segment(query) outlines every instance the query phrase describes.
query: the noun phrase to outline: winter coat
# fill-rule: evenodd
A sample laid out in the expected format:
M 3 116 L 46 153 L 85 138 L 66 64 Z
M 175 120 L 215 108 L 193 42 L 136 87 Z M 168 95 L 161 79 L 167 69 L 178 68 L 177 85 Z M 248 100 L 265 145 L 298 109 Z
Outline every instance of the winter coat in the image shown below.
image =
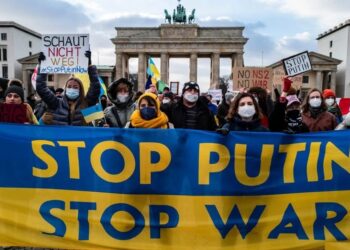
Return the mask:
M 84 97 L 84 89 L 81 84 L 80 94 L 79 98 L 70 106 L 69 101 L 66 96 L 60 97 L 56 97 L 54 93 L 47 87 L 46 81 L 47 75 L 45 74 L 38 74 L 37 79 L 37 83 L 36 88 L 37 92 L 43 101 L 47 104 L 48 108 L 46 113 L 43 117 L 45 124 L 56 125 L 67 125 L 80 126 L 85 125 L 84 119 L 81 110 L 89 106 L 95 105 L 97 103 L 100 92 L 100 83 L 99 83 L 97 70 L 95 66 L 89 66 L 88 70 L 90 82 L 89 90 L 88 91 L 86 97 Z
M 259 119 L 255 119 L 251 121 L 244 121 L 239 118 L 241 117 L 235 116 L 231 121 L 227 123 L 221 128 L 226 129 L 227 129 L 230 131 L 244 131 L 263 132 L 268 132 L 269 130 L 265 127 L 261 125 L 261 120 Z
M 115 127 L 124 128 L 129 121 L 132 113 L 134 112 L 137 106 L 136 105 L 133 100 L 134 93 L 133 92 L 131 83 L 127 82 L 126 84 L 129 84 L 128 89 L 129 87 L 129 97 L 127 101 L 125 102 L 120 102 L 117 97 L 117 91 L 116 91 L 119 84 L 123 83 L 125 82 L 114 81 L 108 88 L 108 96 L 113 105 L 106 108 L 104 111 L 107 124 L 111 127 Z
M 321 113 L 315 118 L 312 117 L 310 111 L 309 111 L 305 113 L 302 113 L 302 117 L 303 121 L 306 125 L 309 128 L 310 132 L 324 131 L 328 131 L 336 129 L 337 123 L 335 116 L 327 111 L 325 111 Z
M 214 131 L 217 127 L 214 116 L 206 104 L 198 100 L 196 104 L 197 110 L 197 115 L 196 120 L 197 120 L 195 129 L 202 130 L 207 130 Z M 179 102 L 169 105 L 165 106 L 163 110 L 169 118 L 169 122 L 173 124 L 175 128 L 186 128 L 186 107 L 183 103 L 182 97 Z
M 302 121 L 300 125 L 293 128 L 289 128 L 287 123 L 286 116 L 286 106 L 287 102 L 281 103 L 278 99 L 275 103 L 274 108 L 269 117 L 269 128 L 271 132 L 284 132 L 293 134 L 296 133 L 302 133 L 309 132 L 309 130 L 305 123 Z

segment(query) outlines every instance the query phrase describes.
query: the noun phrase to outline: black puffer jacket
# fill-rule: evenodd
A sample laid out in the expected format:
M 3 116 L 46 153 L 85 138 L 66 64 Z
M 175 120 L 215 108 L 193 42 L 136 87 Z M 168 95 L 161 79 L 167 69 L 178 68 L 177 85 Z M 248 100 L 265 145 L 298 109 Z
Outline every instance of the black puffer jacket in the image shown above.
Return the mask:
M 176 103 L 162 107 L 165 109 L 161 110 L 166 113 L 169 119 L 169 122 L 173 124 L 175 128 L 186 128 L 186 106 L 183 105 L 183 101 L 181 97 L 178 103 Z M 198 100 L 196 106 L 197 104 L 197 114 L 196 121 L 197 119 L 196 125 L 196 129 L 201 130 L 208 130 L 212 131 L 216 129 L 217 127 L 214 116 L 206 104 Z
M 89 66 L 88 70 L 90 82 L 89 90 L 84 98 L 84 88 L 81 84 L 80 93 L 80 97 L 75 101 L 73 105 L 69 105 L 67 97 L 59 98 L 55 96 L 52 92 L 47 86 L 46 80 L 47 76 L 46 74 L 38 74 L 37 79 L 37 83 L 36 88 L 37 92 L 41 98 L 48 106 L 47 112 L 50 117 L 49 121 L 45 121 L 46 124 L 55 125 L 68 125 L 81 126 L 85 124 L 81 110 L 89 106 L 95 105 L 97 103 L 100 92 L 100 83 L 99 83 L 97 70 L 95 66 Z

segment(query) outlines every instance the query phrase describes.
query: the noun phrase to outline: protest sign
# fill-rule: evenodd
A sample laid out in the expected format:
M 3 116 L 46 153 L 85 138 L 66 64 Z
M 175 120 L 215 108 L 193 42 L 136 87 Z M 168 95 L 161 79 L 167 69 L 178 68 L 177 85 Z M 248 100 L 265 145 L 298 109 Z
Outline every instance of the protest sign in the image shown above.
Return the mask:
M 291 135 L 279 133 L 234 132 L 225 136 L 212 132 L 183 129 L 96 129 L 89 127 L 67 127 L 51 126 L 40 127 L 20 125 L 0 124 L 0 233 L 0 246 L 30 246 L 69 249 L 208 249 L 282 249 L 327 249 L 327 244 L 345 243 L 350 237 L 350 199 L 350 174 L 349 142 L 350 130 Z
M 279 66 L 281 67 L 274 68 L 273 71 L 273 84 L 278 85 L 283 85 L 283 82 L 284 78 L 288 77 L 285 73 L 283 66 Z M 302 83 L 303 75 L 301 74 L 291 77 L 288 78 L 293 81 L 292 86 L 297 89 L 298 89 L 301 87 Z
M 222 99 L 222 89 L 209 89 L 208 91 L 208 95 L 209 93 L 212 97 L 212 101 L 221 101 Z
M 27 108 L 25 104 L 9 104 L 1 103 L 0 106 L 0 122 L 17 123 L 24 123 L 28 122 L 27 115 L 26 116 Z
M 47 59 L 41 62 L 40 73 L 61 74 L 86 73 L 88 66 L 88 58 L 84 55 L 87 50 L 89 50 L 89 34 L 47 34 L 42 36 L 42 51 Z
M 179 82 L 170 82 L 170 90 L 173 94 L 178 95 L 179 93 L 178 94 L 179 88 Z
M 260 87 L 266 89 L 271 89 L 272 87 L 272 69 L 268 68 L 250 67 L 235 67 L 234 69 L 233 78 L 233 82 L 234 90 L 238 90 L 242 88 Z
M 282 60 L 285 71 L 288 76 L 293 76 L 312 70 L 312 66 L 310 61 L 309 56 L 307 51 L 295 55 Z

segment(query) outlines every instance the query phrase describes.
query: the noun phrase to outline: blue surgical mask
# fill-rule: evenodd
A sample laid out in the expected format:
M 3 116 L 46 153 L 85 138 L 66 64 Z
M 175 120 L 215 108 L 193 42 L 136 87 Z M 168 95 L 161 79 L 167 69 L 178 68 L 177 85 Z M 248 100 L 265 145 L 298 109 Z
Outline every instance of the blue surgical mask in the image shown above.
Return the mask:
M 156 111 L 154 108 L 146 107 L 145 107 L 140 110 L 141 116 L 142 118 L 146 120 L 150 120 L 156 117 L 157 113 L 156 115 Z
M 68 99 L 72 100 L 76 100 L 79 97 L 80 93 L 79 89 L 67 88 L 66 87 L 65 93 Z

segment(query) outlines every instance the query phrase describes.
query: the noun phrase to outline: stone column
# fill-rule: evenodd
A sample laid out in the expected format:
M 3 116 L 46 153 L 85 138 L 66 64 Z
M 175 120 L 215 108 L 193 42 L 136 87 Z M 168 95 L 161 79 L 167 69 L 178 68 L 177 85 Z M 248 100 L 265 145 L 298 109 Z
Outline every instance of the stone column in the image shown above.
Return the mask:
M 219 88 L 219 84 L 220 68 L 220 54 L 218 53 L 213 53 L 211 59 L 211 80 L 210 87 L 211 89 L 215 89 Z
M 197 53 L 191 53 L 190 60 L 190 73 L 189 77 L 190 81 L 198 82 L 197 81 L 197 65 L 198 59 L 197 61 L 198 56 Z
M 122 56 L 122 77 L 124 77 L 128 78 L 129 76 L 129 64 L 128 66 L 129 57 L 128 55 L 123 53 Z
M 142 52 L 138 54 L 138 89 L 139 91 L 143 91 L 145 90 L 146 76 L 146 57 L 145 53 Z
M 22 73 L 22 75 L 23 79 L 22 78 L 24 93 L 24 98 L 26 99 L 29 93 L 30 87 L 31 89 L 31 84 L 29 80 L 30 78 L 29 79 L 30 72 L 27 70 L 24 71 L 21 71 L 25 73 Z
M 161 56 L 161 80 L 170 86 L 169 81 L 169 55 L 166 53 L 162 53 Z
M 336 71 L 332 71 L 331 74 L 331 86 L 330 86 L 332 90 L 336 93 Z
M 323 90 L 323 72 L 321 71 L 317 71 L 316 74 L 316 85 L 315 87 L 321 91 Z
M 117 80 L 123 76 L 123 68 L 122 57 L 123 57 L 122 53 L 117 52 L 116 55 L 116 80 Z

